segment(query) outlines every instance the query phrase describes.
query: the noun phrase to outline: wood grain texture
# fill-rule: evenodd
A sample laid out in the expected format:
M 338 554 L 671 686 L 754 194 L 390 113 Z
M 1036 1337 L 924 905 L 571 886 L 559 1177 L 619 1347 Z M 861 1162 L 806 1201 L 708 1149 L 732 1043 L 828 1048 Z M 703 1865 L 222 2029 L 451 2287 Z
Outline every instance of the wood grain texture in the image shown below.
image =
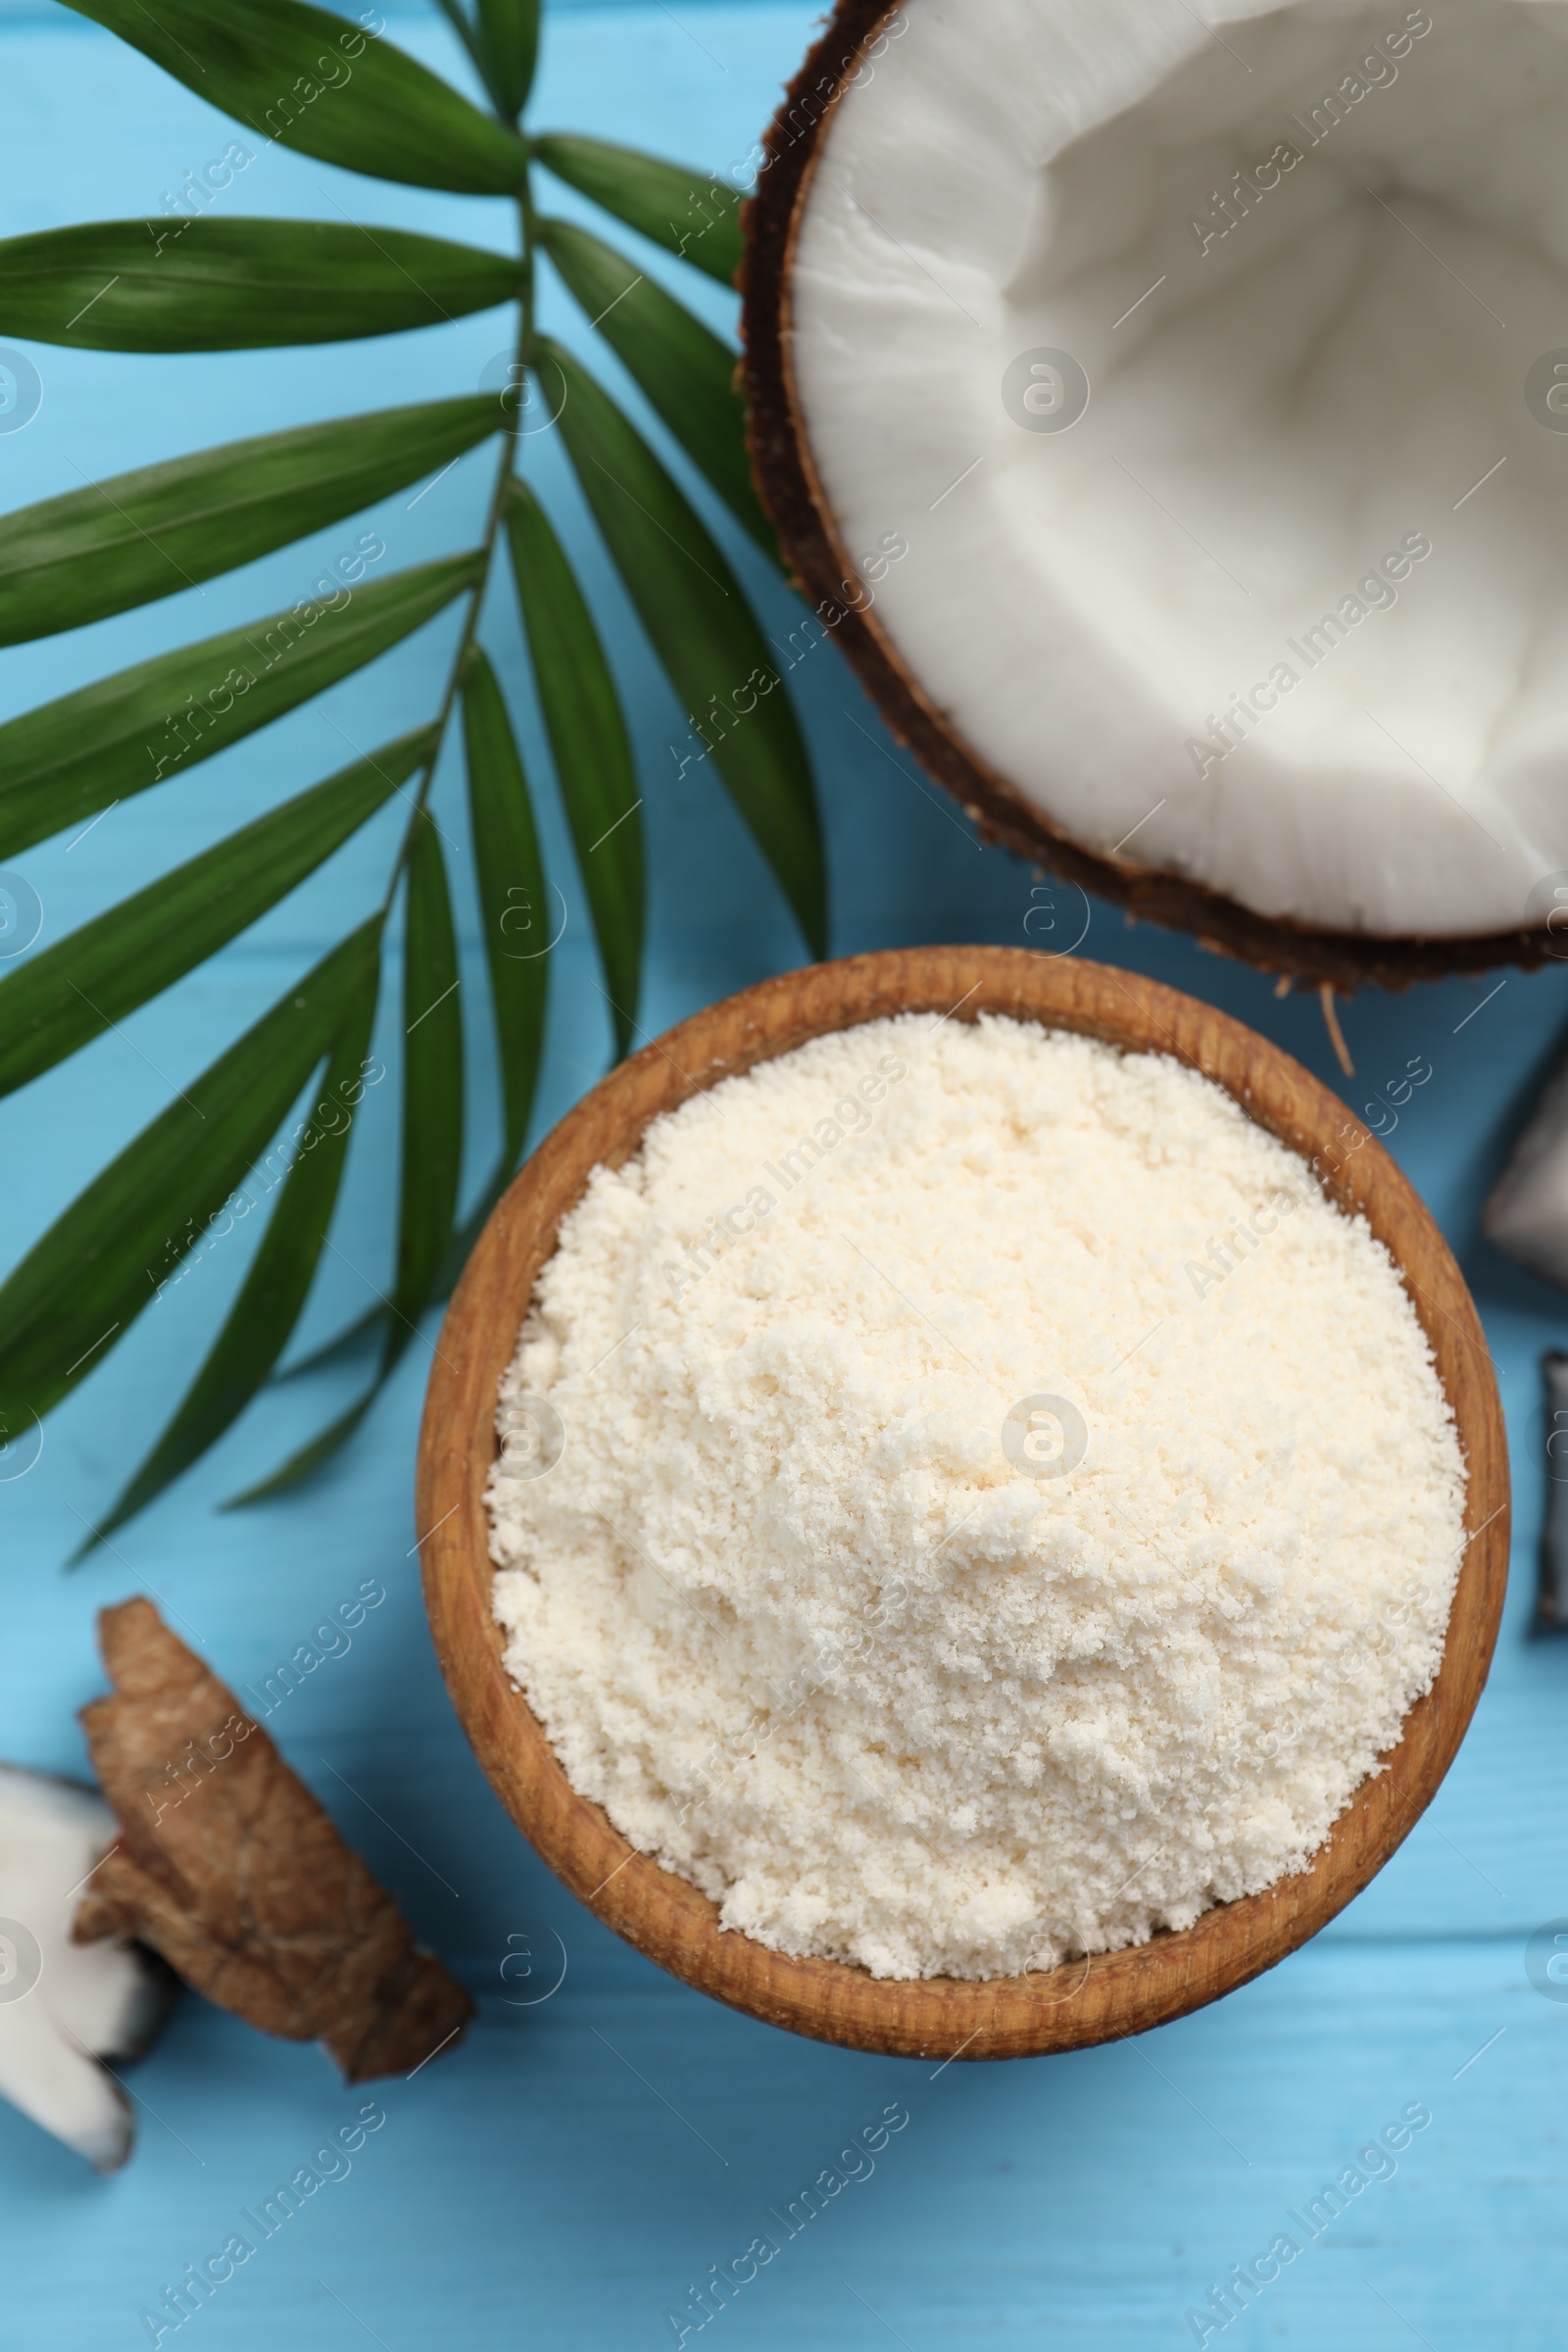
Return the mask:
M 787 974 L 708 1008 L 622 1065 L 588 1095 L 537 1151 L 495 1210 L 453 1298 L 434 1359 L 420 1438 L 417 1503 L 426 1606 L 448 1690 L 481 1765 L 519 1827 L 571 1891 L 635 1947 L 688 1983 L 773 2024 L 838 2043 L 896 2054 L 999 2058 L 1073 2048 L 1140 2032 L 1215 1999 L 1292 1952 L 1362 1888 L 1414 1826 L 1451 1762 L 1485 1683 L 1502 1606 L 1508 1549 L 1508 1476 L 1502 1420 L 1489 1352 L 1462 1275 L 1418 1197 L 1369 1131 L 1314 1077 L 1257 1034 L 1194 999 L 1107 965 L 1002 949 L 928 948 L 870 955 Z M 1316 1167 L 1331 1198 L 1365 1219 L 1399 1266 L 1456 1417 L 1468 1469 L 1466 1546 L 1441 1672 L 1379 1776 L 1361 1787 L 1308 1870 L 1145 1945 L 1016 1980 L 884 1982 L 837 1962 L 790 1959 L 718 1926 L 715 1906 L 692 1886 L 632 1849 L 598 1806 L 572 1790 L 534 1716 L 508 1678 L 493 1617 L 484 1485 L 494 1455 L 496 1395 L 538 1275 L 595 1165 L 619 1166 L 635 1152 L 650 1121 L 699 1091 L 821 1035 L 908 1010 L 969 1021 L 990 1010 L 1173 1056 L 1222 1085 L 1252 1117 Z
M 795 379 L 791 282 L 796 245 L 825 131 L 848 83 L 867 65 L 865 53 L 897 7 L 886 0 L 841 0 L 789 87 L 765 137 L 765 161 L 745 213 L 746 252 L 742 271 L 743 376 L 754 476 L 794 577 L 839 644 L 894 735 L 959 803 L 986 837 L 1152 922 L 1193 932 L 1206 947 L 1258 967 L 1349 992 L 1366 983 L 1400 989 L 1420 980 L 1514 963 L 1535 969 L 1545 959 L 1547 933 L 1529 926 L 1476 937 L 1394 938 L 1318 928 L 1268 916 L 1183 875 L 1091 850 L 1063 830 L 971 745 L 907 667 L 873 610 L 817 473 Z

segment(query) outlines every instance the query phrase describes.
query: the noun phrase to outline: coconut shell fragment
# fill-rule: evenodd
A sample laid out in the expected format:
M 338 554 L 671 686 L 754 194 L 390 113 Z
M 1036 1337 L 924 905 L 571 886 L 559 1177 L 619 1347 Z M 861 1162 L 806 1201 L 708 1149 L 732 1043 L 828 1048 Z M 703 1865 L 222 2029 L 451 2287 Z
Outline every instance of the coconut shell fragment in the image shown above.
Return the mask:
M 138 1597 L 100 1613 L 100 1643 L 115 1691 L 81 1710 L 94 1769 L 120 1823 L 120 1835 L 88 1882 L 74 1927 L 78 1942 L 110 1935 L 139 1936 L 209 1999 L 267 2032 L 295 2040 L 321 2039 L 351 2082 L 412 2070 L 455 2039 L 474 2010 L 466 1992 L 433 1955 L 419 1947 L 397 1906 L 230 1690 L 170 1631 L 151 1602 Z

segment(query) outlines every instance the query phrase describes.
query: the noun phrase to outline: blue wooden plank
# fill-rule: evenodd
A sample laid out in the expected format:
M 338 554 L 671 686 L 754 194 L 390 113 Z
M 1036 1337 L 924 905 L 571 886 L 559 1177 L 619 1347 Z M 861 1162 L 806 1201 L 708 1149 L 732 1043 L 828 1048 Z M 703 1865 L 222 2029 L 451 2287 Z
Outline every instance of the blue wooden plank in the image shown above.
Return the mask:
M 1568 2017 L 1527 1986 L 1513 1947 L 1455 1941 L 1350 1952 L 1319 1945 L 1215 2010 L 1138 2041 L 1060 2060 L 945 2068 L 810 2047 L 662 1984 L 564 1988 L 538 2007 L 509 2009 L 494 1989 L 465 2049 L 415 2079 L 344 2092 L 316 2052 L 271 2047 L 194 2002 L 139 2076 L 144 2139 L 133 2169 L 106 2187 L 83 2186 L 70 2160 L 19 2120 L 0 2115 L 6 2232 L 30 2250 L 7 2290 L 18 2341 L 43 2341 L 71 2284 L 82 2342 L 136 2341 L 136 2314 L 237 2230 L 254 2249 L 199 2312 L 199 2338 L 256 2352 L 281 2339 L 349 2344 L 358 2321 L 392 2352 L 434 2340 L 490 2352 L 523 2340 L 617 2347 L 685 2341 L 779 2352 L 808 2341 L 869 2348 L 889 2329 L 914 2352 L 998 2340 L 1126 2349 L 1198 2341 L 1191 2320 L 1229 2279 L 1240 2317 L 1207 2339 L 1383 2352 L 1411 2328 L 1440 2352 L 1483 2342 L 1515 2352 L 1555 2344 L 1568 2268 L 1559 2223 L 1565 2176 L 1556 2093 Z M 373 2097 L 385 2117 L 342 2177 L 324 2180 L 285 2219 L 263 2203 Z M 751 2250 L 756 2273 L 699 2328 L 691 2290 Z M 1237 2296 L 1233 2275 L 1273 2248 L 1279 2275 Z M 866 2131 L 876 2154 L 845 2152 Z

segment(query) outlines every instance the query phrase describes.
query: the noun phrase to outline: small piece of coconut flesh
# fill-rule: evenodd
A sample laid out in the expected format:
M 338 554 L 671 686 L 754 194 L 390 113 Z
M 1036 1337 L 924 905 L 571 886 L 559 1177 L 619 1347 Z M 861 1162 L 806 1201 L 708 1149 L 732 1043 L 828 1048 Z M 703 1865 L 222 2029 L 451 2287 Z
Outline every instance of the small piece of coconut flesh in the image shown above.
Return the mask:
M 111 1939 L 80 1946 L 71 1941 L 72 1920 L 84 1883 L 116 1834 L 115 1815 L 94 1793 L 66 1781 L 0 1765 L 0 2094 L 105 2174 L 123 2164 L 133 2141 L 133 2122 L 127 2099 L 100 2061 L 139 2057 L 156 2032 L 167 2006 L 166 1978 L 139 1948 Z
M 905 668 L 981 757 L 1082 844 L 1200 881 L 1267 915 L 1386 936 L 1470 936 L 1544 920 L 1568 860 L 1568 14 L 1561 0 L 1445 0 L 1431 9 L 1219 0 L 906 0 L 829 117 L 797 245 L 791 289 L 795 376 L 810 451 L 845 547 Z

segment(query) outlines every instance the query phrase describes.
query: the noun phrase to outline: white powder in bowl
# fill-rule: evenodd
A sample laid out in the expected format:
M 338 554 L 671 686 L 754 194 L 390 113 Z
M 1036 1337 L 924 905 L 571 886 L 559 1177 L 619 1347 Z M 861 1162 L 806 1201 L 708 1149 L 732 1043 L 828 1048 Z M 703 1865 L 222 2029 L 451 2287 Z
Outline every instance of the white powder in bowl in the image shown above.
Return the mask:
M 505 1446 L 489 1494 L 505 1657 L 576 1789 L 600 1801 L 626 1838 L 717 1901 L 723 1923 L 782 1951 L 855 1961 L 878 1977 L 994 1977 L 1140 1941 L 1303 1866 L 1437 1672 L 1463 1540 L 1461 1448 L 1423 1334 L 1387 1251 L 1219 1088 L 1172 1060 L 1007 1020 L 901 1017 L 815 1041 L 661 1117 L 627 1166 L 596 1171 L 544 1271 L 501 1396 Z

